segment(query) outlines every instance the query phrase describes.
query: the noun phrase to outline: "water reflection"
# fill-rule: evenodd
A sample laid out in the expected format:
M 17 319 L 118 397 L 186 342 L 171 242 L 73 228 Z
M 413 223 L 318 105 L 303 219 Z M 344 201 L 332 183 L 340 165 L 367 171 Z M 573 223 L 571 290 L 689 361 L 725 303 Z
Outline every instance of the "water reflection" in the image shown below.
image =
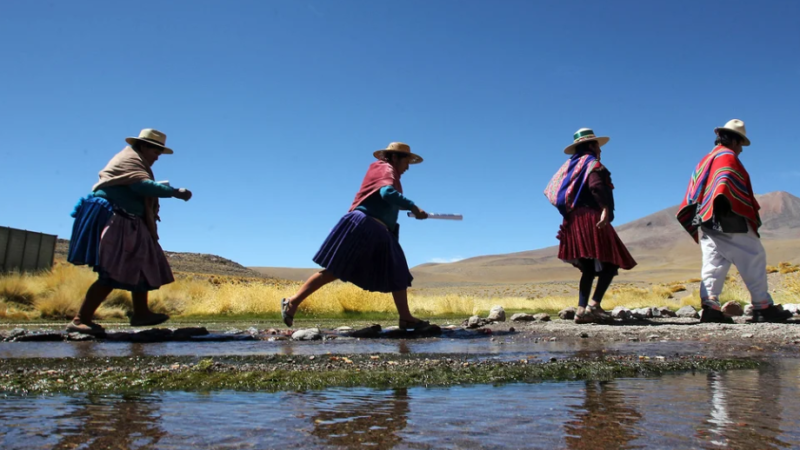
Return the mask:
M 776 367 L 764 367 L 754 370 L 711 373 L 707 375 L 707 388 L 710 395 L 710 407 L 707 415 L 697 430 L 697 436 L 708 443 L 707 448 L 787 448 L 791 446 L 780 438 L 781 433 L 780 424 L 783 420 L 783 379 L 775 373 Z M 796 398 L 796 393 L 788 395 Z M 796 379 L 794 385 L 796 391 Z
M 389 391 L 371 391 L 364 394 L 353 394 L 338 397 L 334 400 L 327 396 L 325 401 L 311 393 L 311 400 L 321 404 L 318 411 L 311 417 L 313 428 L 312 434 L 328 444 L 347 447 L 369 444 L 388 449 L 400 444 L 403 440 L 399 433 L 406 428 L 410 411 L 408 390 L 403 387 Z
M 565 423 L 565 441 L 569 449 L 607 449 L 630 448 L 628 444 L 638 438 L 638 433 L 634 427 L 642 417 L 635 407 L 636 401 L 623 393 L 614 382 L 602 381 L 586 381 L 583 390 L 584 398 L 582 403 L 573 408 L 574 417 Z
M 52 448 L 57 449 L 68 449 L 83 448 L 94 449 L 119 448 L 123 449 L 136 448 L 147 448 L 156 444 L 169 433 L 159 426 L 159 408 L 160 400 L 156 397 L 144 397 L 135 395 L 110 398 L 97 395 L 90 395 L 80 398 L 72 399 L 68 401 L 75 408 L 69 408 L 69 412 L 56 418 L 56 426 L 52 433 L 61 438 Z
M 757 369 L 707 374 L 683 373 L 654 378 L 631 378 L 606 381 L 467 386 L 431 389 L 336 389 L 301 393 L 174 392 L 140 396 L 112 396 L 90 395 L 30 397 L 0 397 L 0 448 L 26 449 L 109 448 L 364 448 L 564 448 L 572 449 L 651 448 L 761 449 L 800 448 L 800 408 L 798 382 L 799 360 L 791 359 Z

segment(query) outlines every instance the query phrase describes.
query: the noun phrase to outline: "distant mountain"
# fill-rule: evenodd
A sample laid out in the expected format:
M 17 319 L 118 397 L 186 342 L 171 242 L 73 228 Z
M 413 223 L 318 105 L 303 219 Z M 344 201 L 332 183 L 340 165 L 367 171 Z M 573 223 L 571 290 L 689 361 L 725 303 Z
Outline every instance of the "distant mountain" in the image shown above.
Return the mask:
M 679 206 L 673 206 L 615 228 L 639 264 L 631 272 L 622 271 L 620 277 L 628 280 L 653 281 L 670 281 L 698 277 L 700 268 L 700 249 L 674 218 Z M 557 259 L 557 246 L 515 253 L 474 257 L 453 263 L 443 264 L 429 263 L 414 267 L 415 285 L 420 287 L 437 285 L 513 283 L 573 280 L 577 274 L 575 269 Z M 783 261 L 797 262 L 800 258 L 800 199 L 786 192 L 779 191 L 757 196 L 760 205 L 763 225 L 760 231 L 768 254 L 768 263 L 773 264 Z

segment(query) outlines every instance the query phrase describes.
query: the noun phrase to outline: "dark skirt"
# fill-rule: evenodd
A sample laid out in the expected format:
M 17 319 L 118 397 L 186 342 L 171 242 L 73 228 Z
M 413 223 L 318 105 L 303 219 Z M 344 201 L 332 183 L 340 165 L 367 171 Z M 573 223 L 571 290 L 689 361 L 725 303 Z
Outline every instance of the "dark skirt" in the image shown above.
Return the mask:
M 629 271 L 637 264 L 617 234 L 614 228 L 610 224 L 601 229 L 596 226 L 600 219 L 600 211 L 588 208 L 578 208 L 569 214 L 562 223 L 558 236 L 560 242 L 558 256 L 560 260 L 571 263 L 581 269 L 581 259 L 593 259 L 605 264 L 612 264 Z
M 407 289 L 413 280 L 403 251 L 396 236 L 390 232 L 386 226 L 360 211 L 354 211 L 345 215 L 332 230 L 313 259 L 315 263 L 325 268 L 342 281 L 349 282 L 367 291 L 388 293 Z
M 157 241 L 153 238 L 142 219 L 117 209 L 104 198 L 90 196 L 81 200 L 73 213 L 75 220 L 67 260 L 74 265 L 89 265 L 98 275 L 101 283 L 110 287 L 135 292 L 145 292 L 154 290 L 175 280 L 165 255 Z

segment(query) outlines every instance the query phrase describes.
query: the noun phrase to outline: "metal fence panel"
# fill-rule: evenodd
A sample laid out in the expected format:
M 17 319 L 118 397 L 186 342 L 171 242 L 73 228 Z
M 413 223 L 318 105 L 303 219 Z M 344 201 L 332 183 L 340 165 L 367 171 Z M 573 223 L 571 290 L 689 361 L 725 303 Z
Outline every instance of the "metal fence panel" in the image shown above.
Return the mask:
M 41 244 L 39 249 L 38 262 L 36 270 L 46 270 L 52 268 L 54 260 L 57 240 L 57 236 L 43 234 Z
M 51 269 L 54 259 L 57 236 L 4 227 L 0 227 L 0 272 L 18 271 L 23 272 Z

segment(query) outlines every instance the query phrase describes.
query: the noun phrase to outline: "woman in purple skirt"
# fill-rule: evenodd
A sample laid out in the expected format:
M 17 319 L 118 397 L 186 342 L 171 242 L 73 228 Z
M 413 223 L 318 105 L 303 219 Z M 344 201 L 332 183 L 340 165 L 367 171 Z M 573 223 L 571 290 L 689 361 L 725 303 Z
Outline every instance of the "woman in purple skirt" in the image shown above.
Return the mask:
M 325 269 L 310 277 L 295 295 L 281 300 L 282 319 L 287 326 L 292 326 L 294 316 L 299 306 L 306 298 L 325 285 L 338 279 L 346 282 L 350 282 L 365 290 L 376 292 L 392 293 L 399 315 L 399 326 L 403 329 L 417 329 L 430 324 L 412 316 L 408 306 L 407 289 L 413 280 L 403 251 L 398 240 L 399 233 L 398 214 L 400 210 L 410 210 L 417 219 L 426 219 L 428 214 L 403 195 L 400 177 L 411 165 L 421 163 L 423 158 L 411 152 L 409 145 L 394 141 L 387 148 L 376 151 L 374 155 L 378 160 L 370 165 L 362 184 L 349 211 L 333 229 L 315 256 L 313 261 Z

